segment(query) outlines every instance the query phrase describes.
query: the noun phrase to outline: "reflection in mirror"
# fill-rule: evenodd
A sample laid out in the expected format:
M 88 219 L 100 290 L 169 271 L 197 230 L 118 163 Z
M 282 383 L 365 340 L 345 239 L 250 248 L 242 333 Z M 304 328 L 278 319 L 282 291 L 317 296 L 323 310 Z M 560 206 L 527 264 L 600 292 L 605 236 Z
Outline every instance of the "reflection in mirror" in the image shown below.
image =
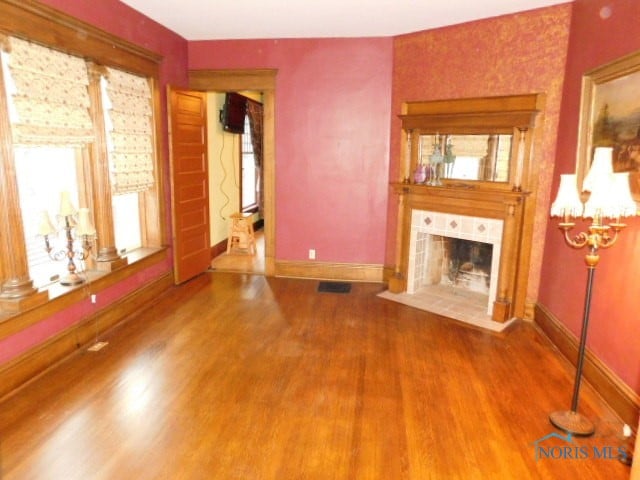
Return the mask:
M 509 174 L 509 164 L 511 155 L 512 135 L 420 135 L 418 164 L 426 166 L 427 177 L 425 183 L 432 185 L 441 185 L 441 178 L 465 180 L 475 180 L 497 182 L 507 182 Z

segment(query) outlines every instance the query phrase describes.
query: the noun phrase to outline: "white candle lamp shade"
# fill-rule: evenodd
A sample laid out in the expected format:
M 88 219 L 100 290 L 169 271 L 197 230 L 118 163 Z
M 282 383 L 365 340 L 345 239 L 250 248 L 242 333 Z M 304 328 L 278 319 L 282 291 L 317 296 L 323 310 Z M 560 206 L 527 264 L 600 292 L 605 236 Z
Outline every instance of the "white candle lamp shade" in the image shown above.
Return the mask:
M 591 190 L 588 199 L 585 204 L 583 215 L 584 218 L 596 218 L 610 217 L 614 208 L 613 199 L 613 173 L 608 174 L 595 177 L 593 182 L 590 186 Z
M 57 231 L 50 219 L 48 212 L 45 210 L 41 212 L 41 216 L 40 221 L 38 225 L 37 235 L 41 236 L 45 236 L 57 233 Z
M 78 212 L 78 222 L 76 227 L 75 232 L 77 236 L 92 236 L 96 234 L 96 230 L 92 223 L 90 219 L 90 214 L 88 208 L 80 208 Z
M 617 219 L 624 217 L 633 216 L 637 214 L 637 206 L 631 195 L 629 183 L 629 172 L 623 172 L 621 173 L 614 173 L 598 177 L 597 181 L 593 184 L 593 189 L 588 200 L 585 205 L 584 218 L 595 218 L 595 216 Z
M 80 275 L 76 266 L 76 261 L 83 261 L 90 257 L 97 231 L 91 221 L 91 216 L 88 208 L 81 208 L 77 211 L 72 203 L 69 192 L 61 192 L 60 201 L 60 209 L 57 216 L 59 222 L 58 229 L 52 224 L 46 211 L 42 212 L 38 229 L 38 234 L 44 237 L 45 250 L 50 258 L 55 261 L 64 261 L 67 265 L 67 274 L 59 279 L 59 283 L 64 286 L 73 286 L 82 284 L 87 281 L 85 276 Z M 64 237 L 64 246 L 53 246 L 48 235 L 60 233 L 60 237 Z
M 560 184 L 557 196 L 551 207 L 551 216 L 556 217 L 562 217 L 566 216 L 577 217 L 581 216 L 583 211 L 583 205 L 580 198 L 577 187 L 577 176 L 574 174 L 562 174 L 560 177 Z
M 612 176 L 613 178 L 611 194 L 612 198 L 612 210 L 608 216 L 611 218 L 617 218 L 633 216 L 637 215 L 638 211 L 638 207 L 631 194 L 629 179 L 629 172 L 623 172 L 621 173 L 614 173 Z
M 65 191 L 61 193 L 60 209 L 58 213 L 60 217 L 66 217 L 75 215 L 77 212 L 71 201 L 69 192 Z
M 597 147 L 594 152 L 594 157 L 590 168 L 586 176 L 583 181 L 582 191 L 593 191 L 594 186 L 600 178 L 605 177 L 613 173 L 612 160 L 613 147 Z

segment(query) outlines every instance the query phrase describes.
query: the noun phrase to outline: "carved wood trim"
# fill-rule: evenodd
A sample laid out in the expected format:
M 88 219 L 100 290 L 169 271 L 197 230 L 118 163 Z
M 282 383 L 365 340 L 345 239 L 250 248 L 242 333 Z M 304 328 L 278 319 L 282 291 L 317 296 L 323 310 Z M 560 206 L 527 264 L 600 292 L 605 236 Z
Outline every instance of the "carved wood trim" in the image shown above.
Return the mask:
M 16 178 L 15 161 L 5 85 L 2 69 L 0 69 L 0 186 L 0 222 L 3 231 L 0 240 L 0 257 L 2 280 L 0 287 L 0 310 L 12 312 L 33 304 L 46 301 L 46 296 L 40 295 L 24 302 L 25 297 L 34 296 L 37 292 L 29 275 L 24 237 L 23 220 L 16 212 L 20 212 L 20 205 Z
M 94 216 L 94 223 L 97 233 L 97 256 L 96 261 L 101 269 L 105 269 L 104 263 L 121 265 L 126 264 L 126 260 L 120 257 L 115 246 L 115 239 L 111 190 L 106 131 L 100 82 L 101 76 L 106 75 L 106 68 L 89 62 L 88 66 L 89 78 L 90 113 L 96 137 L 91 146 L 91 159 L 89 166 L 91 182 L 85 182 L 91 186 L 91 201 L 90 210 Z M 112 270 L 110 265 L 107 270 Z
M 0 0 L 0 32 L 13 35 L 73 54 L 90 59 L 98 63 L 119 67 L 149 76 L 156 76 L 162 56 L 104 31 L 94 26 L 34 0 Z
M 201 70 L 189 70 L 189 87 L 196 90 L 223 91 L 256 90 L 258 91 L 275 90 L 277 70 L 273 69 L 244 69 L 216 70 L 205 69 Z

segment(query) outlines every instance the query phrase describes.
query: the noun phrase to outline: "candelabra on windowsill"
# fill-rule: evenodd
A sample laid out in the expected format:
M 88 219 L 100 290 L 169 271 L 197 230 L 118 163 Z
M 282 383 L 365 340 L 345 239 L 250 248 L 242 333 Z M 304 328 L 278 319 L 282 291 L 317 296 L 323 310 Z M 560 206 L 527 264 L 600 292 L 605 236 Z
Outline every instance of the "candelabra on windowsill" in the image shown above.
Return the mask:
M 585 259 L 588 271 L 581 332 L 578 353 L 571 409 L 567 411 L 557 411 L 550 414 L 549 419 L 553 425 L 567 432 L 585 436 L 593 434 L 595 429 L 593 423 L 584 416 L 577 412 L 589 319 L 591 299 L 595 269 L 599 261 L 599 250 L 613 246 L 618 238 L 618 233 L 627 226 L 619 220 L 623 217 L 637 215 L 637 206 L 630 193 L 628 173 L 612 173 L 612 147 L 600 147 L 595 150 L 593 163 L 583 183 L 583 191 L 591 193 L 584 206 L 577 189 L 577 179 L 575 174 L 562 174 L 558 194 L 551 208 L 551 215 L 562 217 L 559 227 L 563 232 L 566 243 L 572 248 L 579 249 L 584 247 L 588 249 Z M 585 232 L 572 236 L 571 231 L 575 226 L 574 217 L 592 218 L 592 222 Z M 604 218 L 612 219 L 608 224 L 604 224 Z
M 60 279 L 60 284 L 67 286 L 79 285 L 85 282 L 84 278 L 78 274 L 75 260 L 82 261 L 86 260 L 90 255 L 96 235 L 96 231 L 90 220 L 89 209 L 81 208 L 77 211 L 71 202 L 68 192 L 63 192 L 61 196 L 60 210 L 57 216 L 61 223 L 60 230 L 64 232 L 65 245 L 62 249 L 58 250 L 51 245 L 50 235 L 57 235 L 58 231 L 51 222 L 47 212 L 43 210 L 38 234 L 44 238 L 46 252 L 53 261 L 67 261 L 67 275 Z M 74 247 L 74 240 L 80 240 L 80 248 Z

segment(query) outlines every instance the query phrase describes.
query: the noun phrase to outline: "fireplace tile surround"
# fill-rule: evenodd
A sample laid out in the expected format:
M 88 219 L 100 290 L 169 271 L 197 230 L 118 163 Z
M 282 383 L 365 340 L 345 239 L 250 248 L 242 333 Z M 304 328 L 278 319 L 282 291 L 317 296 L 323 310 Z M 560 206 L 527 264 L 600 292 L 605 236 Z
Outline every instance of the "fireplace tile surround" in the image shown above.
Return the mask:
M 411 224 L 409 244 L 407 284 L 406 292 L 400 293 L 383 292 L 380 296 L 401 303 L 479 327 L 498 332 L 510 325 L 511 321 L 500 323 L 492 320 L 493 303 L 496 297 L 497 283 L 504 223 L 501 219 L 477 217 L 457 214 L 411 209 Z M 461 288 L 440 284 L 430 285 L 422 279 L 429 254 L 427 238 L 433 236 L 464 239 L 493 245 L 490 286 L 488 295 Z

